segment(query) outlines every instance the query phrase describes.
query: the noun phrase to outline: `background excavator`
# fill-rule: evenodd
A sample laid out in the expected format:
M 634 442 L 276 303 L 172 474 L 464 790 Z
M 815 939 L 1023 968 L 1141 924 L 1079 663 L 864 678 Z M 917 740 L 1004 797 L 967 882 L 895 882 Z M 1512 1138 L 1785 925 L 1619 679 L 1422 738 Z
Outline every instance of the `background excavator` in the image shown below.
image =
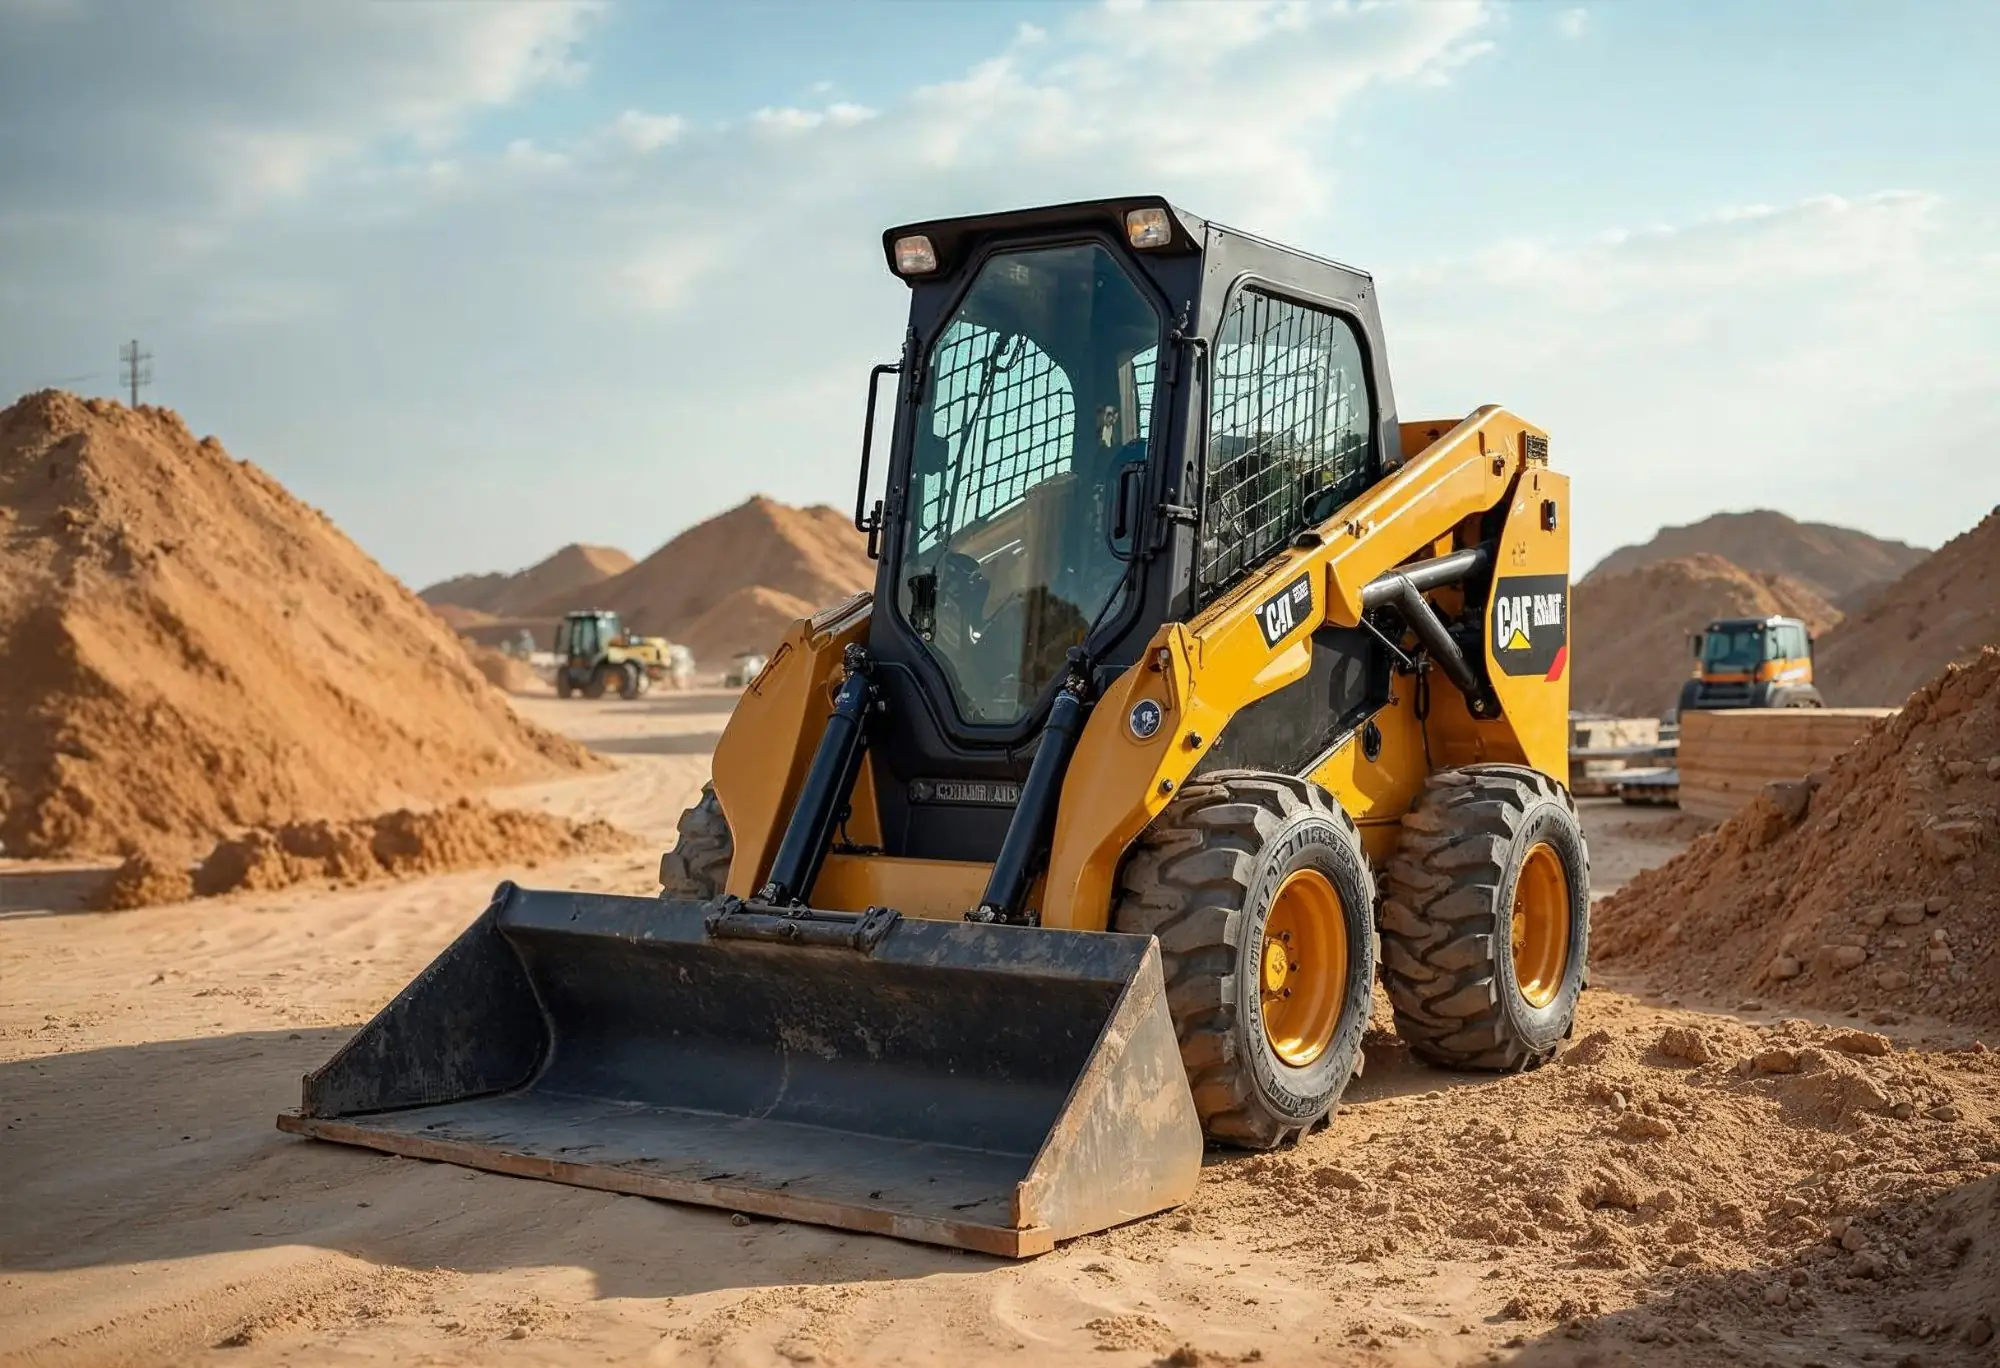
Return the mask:
M 1372 281 L 1363 273 L 1205 221 L 1152 197 L 909 224 L 884 234 L 885 259 L 911 293 L 903 354 L 871 376 L 855 519 L 880 567 L 875 589 L 795 624 L 740 699 L 652 899 L 500 887 L 485 914 L 324 1066 L 310 1075 L 284 1130 L 497 1171 L 1019 1256 L 1186 1200 L 1206 1143 L 1268 1149 L 1323 1122 L 1358 1069 L 1378 965 L 1401 1033 L 1421 1059 L 1452 1068 L 1522 1070 L 1551 1058 L 1571 1028 L 1588 957 L 1588 855 L 1567 790 L 1569 495 L 1543 432 L 1494 406 L 1445 422 L 1399 420 Z M 881 380 L 894 379 L 884 495 L 869 503 Z

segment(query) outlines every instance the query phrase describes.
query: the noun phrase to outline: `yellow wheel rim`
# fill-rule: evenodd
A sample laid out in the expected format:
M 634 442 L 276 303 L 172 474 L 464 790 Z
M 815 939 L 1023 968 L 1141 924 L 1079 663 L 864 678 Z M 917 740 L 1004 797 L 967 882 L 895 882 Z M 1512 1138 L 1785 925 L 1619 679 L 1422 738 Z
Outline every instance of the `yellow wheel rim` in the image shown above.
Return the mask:
M 1518 878 L 1512 916 L 1511 941 L 1515 980 L 1522 996 L 1537 1009 L 1549 1006 L 1559 994 L 1569 959 L 1570 893 L 1566 872 L 1556 851 L 1546 843 L 1538 843 L 1527 852 Z
M 1314 1062 L 1330 1045 L 1342 1013 L 1348 970 L 1348 952 L 1342 903 L 1328 879 L 1315 869 L 1298 869 L 1285 878 L 1274 897 L 1257 960 L 1264 1030 L 1272 1049 L 1287 1066 L 1304 1067 Z

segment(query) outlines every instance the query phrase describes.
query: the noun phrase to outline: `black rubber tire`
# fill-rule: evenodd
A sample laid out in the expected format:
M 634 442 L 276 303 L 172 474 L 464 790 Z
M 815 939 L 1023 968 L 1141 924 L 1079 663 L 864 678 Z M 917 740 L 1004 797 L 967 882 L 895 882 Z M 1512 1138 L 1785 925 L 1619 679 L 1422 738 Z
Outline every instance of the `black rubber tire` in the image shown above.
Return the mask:
M 575 691 L 573 682 L 568 669 L 567 665 L 557 666 L 555 683 L 556 692 L 559 699 L 569 699 Z
M 1549 776 L 1523 766 L 1485 765 L 1437 772 L 1404 820 L 1400 844 L 1386 871 L 1381 917 L 1383 980 L 1395 1012 L 1397 1032 L 1419 1058 L 1440 1067 L 1507 1072 L 1536 1068 L 1554 1055 L 1573 1028 L 1578 1000 L 1587 979 L 1590 874 L 1587 847 L 1570 794 Z M 1545 841 L 1562 864 L 1569 891 L 1569 957 L 1557 993 L 1547 1007 L 1535 1007 L 1521 993 L 1513 964 L 1512 917 L 1516 884 L 1527 851 Z
M 1255 1149 L 1270 1149 L 1324 1121 L 1361 1067 L 1361 1042 L 1369 1021 L 1376 958 L 1373 878 L 1353 821 L 1322 788 L 1291 776 L 1251 771 L 1217 771 L 1192 780 L 1138 839 L 1123 865 L 1111 917 L 1111 929 L 1158 936 L 1170 1007 L 1198 1113 L 1210 1141 Z M 1330 1043 L 1313 1063 L 1298 1069 L 1278 1058 L 1264 1030 L 1257 964 L 1272 898 L 1284 876 L 1307 864 L 1325 874 L 1342 903 L 1348 951 L 1348 983 Z
M 1699 681 L 1691 679 L 1684 682 L 1672 715 L 1672 720 L 1677 721 L 1684 713 L 1697 710 L 1700 696 L 1700 686 Z
M 663 895 L 694 898 L 706 901 L 723 893 L 733 857 L 733 837 L 711 784 L 705 784 L 697 803 L 684 811 L 677 825 L 678 836 L 674 847 L 662 855 L 660 873 Z
M 630 661 L 619 667 L 618 686 L 619 696 L 623 699 L 631 700 L 639 697 L 643 689 L 644 676 L 640 666 Z
M 600 699 L 611 689 L 614 667 L 607 665 L 599 665 L 594 670 L 582 688 L 583 695 L 590 699 Z

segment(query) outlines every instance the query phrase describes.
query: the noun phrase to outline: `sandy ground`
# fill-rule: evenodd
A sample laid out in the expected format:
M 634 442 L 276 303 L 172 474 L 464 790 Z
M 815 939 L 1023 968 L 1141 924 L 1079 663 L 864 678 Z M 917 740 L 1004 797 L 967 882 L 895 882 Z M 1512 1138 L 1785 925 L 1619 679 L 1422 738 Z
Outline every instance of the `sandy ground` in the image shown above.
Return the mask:
M 1331 1125 L 1282 1161 L 1217 1156 L 1188 1210 L 1088 1238 L 1025 1264 L 606 1194 L 410 1161 L 279 1135 L 271 1118 L 297 1101 L 297 1077 L 320 1062 L 478 912 L 498 875 L 556 886 L 651 892 L 657 855 L 644 852 L 541 868 L 455 875 L 384 887 L 252 895 L 112 915 L 66 911 L 87 871 L 0 864 L 0 1363 L 863 1363 L 1236 1363 L 1993 1362 L 1949 1325 L 1880 1314 L 1874 1289 L 1820 1261 L 1813 1233 L 1785 1235 L 1794 1197 L 1837 1152 L 1845 1174 L 1863 1173 L 1890 1123 L 1812 1116 L 1715 1068 L 1683 1087 L 1643 1050 L 1673 1024 L 1752 1044 L 1772 1015 L 1699 1013 L 1596 985 L 1586 997 L 1575 1062 L 1499 1082 L 1423 1071 L 1382 1031 L 1370 1037 L 1368 1069 Z M 520 699 L 520 708 L 620 761 L 618 773 L 493 795 L 497 801 L 607 819 L 663 843 L 702 780 L 731 697 L 711 693 L 598 703 Z M 1940 1029 L 1916 1021 L 1886 1028 L 1961 1119 L 1925 1125 L 1919 1179 L 1864 1189 L 1918 1202 L 2000 1174 L 2000 1074 Z M 1548 1215 L 1527 1233 L 1538 1157 L 1557 1168 L 1652 1175 L 1757 1237 L 1676 1236 L 1667 1196 L 1581 1222 Z M 1600 889 L 1665 858 L 1689 833 L 1677 813 L 1586 804 Z M 1747 1141 L 1765 1117 L 1798 1120 L 1800 1140 Z M 1631 1115 L 1674 1115 L 1634 1141 Z

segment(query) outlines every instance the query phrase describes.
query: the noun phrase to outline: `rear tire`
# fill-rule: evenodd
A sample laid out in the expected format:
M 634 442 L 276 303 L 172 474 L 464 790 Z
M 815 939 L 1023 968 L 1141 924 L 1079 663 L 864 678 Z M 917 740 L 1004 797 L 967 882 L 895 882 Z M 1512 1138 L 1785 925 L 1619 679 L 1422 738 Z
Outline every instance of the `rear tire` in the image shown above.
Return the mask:
M 733 837 L 711 783 L 704 785 L 698 802 L 683 812 L 677 826 L 678 834 L 676 845 L 662 856 L 659 873 L 664 895 L 710 900 L 724 892 L 733 856 Z
M 1271 1149 L 1328 1117 L 1361 1064 L 1361 1044 L 1370 1016 L 1375 961 L 1374 884 L 1357 831 L 1348 815 L 1316 784 L 1281 774 L 1222 770 L 1192 781 L 1136 842 L 1123 867 L 1111 929 L 1158 936 L 1169 1002 L 1197 1111 L 1210 1140 L 1255 1149 Z
M 1571 1030 L 1586 975 L 1589 908 L 1587 847 L 1569 793 L 1548 776 L 1523 766 L 1487 765 L 1436 773 L 1404 821 L 1400 847 L 1388 866 L 1381 917 L 1384 983 L 1395 1011 L 1397 1031 L 1418 1057 L 1440 1067 L 1500 1071 L 1532 1070 L 1553 1056 Z
M 643 690 L 644 676 L 639 666 L 635 663 L 627 662 L 620 667 L 618 676 L 619 694 L 621 698 L 629 700 L 638 698 Z

